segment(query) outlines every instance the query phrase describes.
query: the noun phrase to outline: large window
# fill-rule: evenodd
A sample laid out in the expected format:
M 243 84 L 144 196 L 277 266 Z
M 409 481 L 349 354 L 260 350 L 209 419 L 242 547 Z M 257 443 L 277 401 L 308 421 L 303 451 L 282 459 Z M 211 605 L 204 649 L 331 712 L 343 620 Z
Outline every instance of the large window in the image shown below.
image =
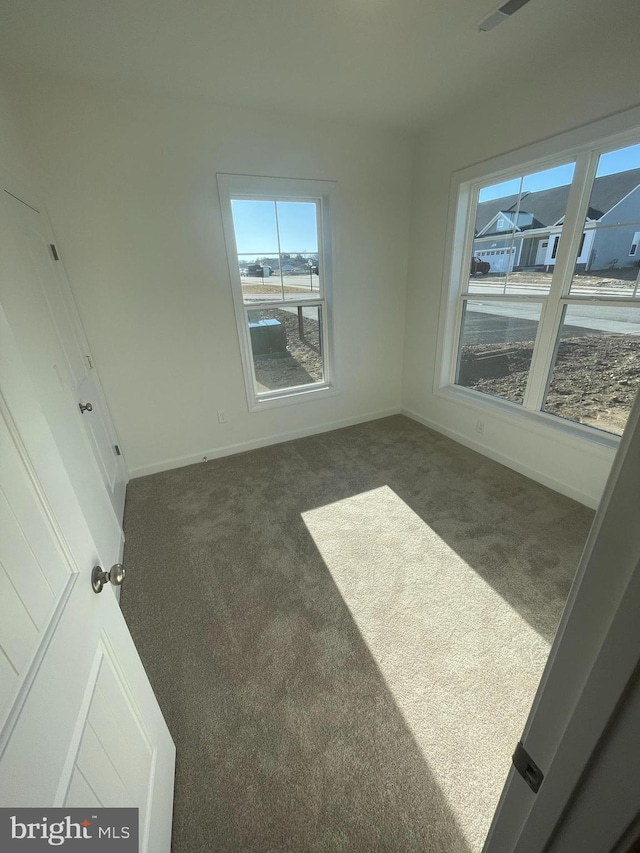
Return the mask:
M 330 350 L 331 266 L 329 219 L 329 195 L 333 185 L 326 182 L 225 175 L 219 175 L 218 179 L 235 309 L 250 409 L 296 401 L 310 395 L 327 392 L 332 386 Z
M 640 262 L 636 256 L 640 226 L 640 145 L 628 138 L 623 145 L 577 150 L 564 161 L 532 167 L 492 180 L 471 182 L 461 187 L 459 211 L 468 224 L 453 280 L 462 281 L 459 291 L 449 383 L 523 409 L 619 435 L 623 430 L 640 381 Z

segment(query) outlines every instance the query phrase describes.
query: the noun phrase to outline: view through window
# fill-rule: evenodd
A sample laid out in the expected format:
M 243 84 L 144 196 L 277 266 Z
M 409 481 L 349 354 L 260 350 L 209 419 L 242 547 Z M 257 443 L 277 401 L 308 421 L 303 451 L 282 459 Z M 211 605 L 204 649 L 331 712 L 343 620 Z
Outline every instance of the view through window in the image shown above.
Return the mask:
M 640 381 L 640 261 L 636 255 L 640 230 L 640 143 L 599 154 L 585 150 L 572 162 L 515 177 L 479 189 L 475 202 L 473 234 L 469 238 L 471 253 L 461 299 L 461 320 L 455 375 L 455 383 L 539 411 L 618 434 L 623 430 Z M 574 204 L 572 218 L 567 215 L 571 190 L 573 198 L 584 198 L 582 204 Z M 578 161 L 583 185 L 574 187 Z
M 256 394 L 324 382 L 322 342 L 322 285 L 318 247 L 318 229 L 317 202 L 233 199 L 231 203 L 238 256 L 238 268 L 251 345 Z M 262 305 L 277 303 L 266 310 Z
M 323 196 L 309 197 L 308 186 L 301 187 L 297 198 L 297 182 L 277 179 L 256 179 L 256 192 L 237 191 L 232 184 L 229 188 L 230 227 L 233 231 L 233 245 L 227 240 L 241 344 L 244 351 L 245 370 L 249 374 L 250 400 L 262 401 L 328 387 L 327 343 L 328 333 L 327 301 L 328 293 L 326 269 L 328 254 L 323 218 L 326 214 Z M 263 192 L 265 180 L 275 192 L 270 197 Z

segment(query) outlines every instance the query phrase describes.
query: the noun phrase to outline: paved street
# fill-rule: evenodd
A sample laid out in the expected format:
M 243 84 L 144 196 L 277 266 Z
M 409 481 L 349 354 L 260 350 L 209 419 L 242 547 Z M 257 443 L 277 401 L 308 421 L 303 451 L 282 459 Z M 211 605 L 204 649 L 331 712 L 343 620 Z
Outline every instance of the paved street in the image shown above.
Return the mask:
M 541 302 L 511 302 L 481 301 L 481 294 L 501 293 L 505 285 L 505 279 L 487 277 L 482 279 L 471 279 L 468 292 L 478 296 L 478 301 L 473 301 L 473 310 L 468 310 L 465 334 L 465 343 L 506 343 L 520 341 L 534 340 L 542 303 L 548 292 L 548 286 L 543 283 L 509 285 L 509 295 L 541 296 Z M 568 309 L 569 325 L 565 326 L 564 336 L 586 334 L 596 331 L 640 335 L 640 308 L 606 307 L 595 305 L 571 305 Z M 306 298 L 317 299 L 319 295 L 319 279 L 317 275 L 282 276 L 275 274 L 267 278 L 242 277 L 243 293 L 246 302 L 262 301 L 266 298 L 276 301 L 284 296 L 285 300 L 300 301 Z M 597 291 L 600 296 L 620 295 L 619 290 L 602 288 Z M 304 317 L 317 320 L 316 308 L 304 309 Z M 593 296 L 593 289 L 584 288 L 586 295 Z M 296 308 L 286 309 L 296 313 Z
M 540 315 L 540 303 L 502 303 L 473 301 L 472 309 L 467 309 L 467 319 L 465 331 L 465 343 L 492 343 L 534 340 L 537 328 L 537 321 Z M 569 325 L 565 326 L 564 336 L 586 334 L 599 331 L 623 334 L 640 335 L 640 308 L 628 308 L 606 307 L 590 305 L 571 305 L 568 309 Z

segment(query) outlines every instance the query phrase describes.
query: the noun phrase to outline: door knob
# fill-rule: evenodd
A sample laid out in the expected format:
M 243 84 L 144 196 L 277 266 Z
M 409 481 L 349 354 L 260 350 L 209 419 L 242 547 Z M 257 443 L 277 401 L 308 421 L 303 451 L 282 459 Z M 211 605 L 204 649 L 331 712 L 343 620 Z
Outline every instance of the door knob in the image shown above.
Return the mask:
M 93 408 L 91 403 L 84 404 L 80 403 L 79 404 L 79 408 L 81 413 L 88 412 L 92 412 Z
M 100 566 L 95 566 L 92 571 L 91 580 L 92 588 L 95 593 L 100 593 L 106 583 L 110 582 L 115 586 L 119 586 L 123 583 L 126 574 L 125 567 L 121 564 L 117 563 L 112 566 L 109 572 L 103 571 Z

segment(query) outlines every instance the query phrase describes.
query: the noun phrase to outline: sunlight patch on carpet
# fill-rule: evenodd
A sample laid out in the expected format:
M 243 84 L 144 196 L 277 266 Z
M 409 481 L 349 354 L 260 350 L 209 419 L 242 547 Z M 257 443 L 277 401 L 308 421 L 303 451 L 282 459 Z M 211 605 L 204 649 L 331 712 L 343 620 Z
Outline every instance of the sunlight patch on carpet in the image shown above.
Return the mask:
M 458 819 L 469 843 L 477 850 L 482 846 L 549 651 L 549 644 L 387 485 L 301 514 L 318 549 L 442 791 Z

